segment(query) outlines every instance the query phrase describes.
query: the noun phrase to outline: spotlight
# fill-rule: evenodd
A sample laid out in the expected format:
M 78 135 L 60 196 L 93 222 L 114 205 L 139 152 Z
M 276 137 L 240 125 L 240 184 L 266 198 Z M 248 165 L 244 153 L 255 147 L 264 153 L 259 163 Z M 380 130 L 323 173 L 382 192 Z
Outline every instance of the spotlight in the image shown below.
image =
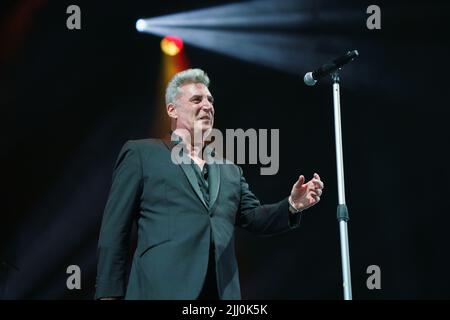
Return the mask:
M 139 32 L 143 32 L 144 31 L 146 27 L 146 23 L 145 20 L 141 19 L 140 19 L 138 20 L 137 20 L 136 24 L 136 28 Z
M 161 48 L 164 53 L 170 56 L 174 56 L 176 55 L 182 50 L 183 46 L 183 42 L 181 38 L 180 37 L 172 36 L 167 36 L 162 39 L 161 44 Z

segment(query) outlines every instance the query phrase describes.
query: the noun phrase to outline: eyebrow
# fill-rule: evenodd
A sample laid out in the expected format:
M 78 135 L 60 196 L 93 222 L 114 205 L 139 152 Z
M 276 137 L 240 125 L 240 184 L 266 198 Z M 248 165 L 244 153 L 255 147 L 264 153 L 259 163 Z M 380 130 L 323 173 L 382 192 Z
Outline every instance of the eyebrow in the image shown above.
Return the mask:
M 203 96 L 201 95 L 196 95 L 192 96 L 189 100 L 190 101 L 192 101 L 196 99 L 202 99 Z M 210 95 L 208 95 L 207 98 L 211 103 L 214 102 L 214 98 Z

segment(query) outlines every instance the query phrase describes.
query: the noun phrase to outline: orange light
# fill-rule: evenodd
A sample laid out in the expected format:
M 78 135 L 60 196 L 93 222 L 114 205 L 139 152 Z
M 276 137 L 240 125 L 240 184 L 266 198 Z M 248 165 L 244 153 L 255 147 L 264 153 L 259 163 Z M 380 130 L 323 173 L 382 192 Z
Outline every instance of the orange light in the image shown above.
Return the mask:
M 174 56 L 176 55 L 182 50 L 183 46 L 183 42 L 181 38 L 174 36 L 167 36 L 162 39 L 161 44 L 161 48 L 164 53 L 170 56 Z

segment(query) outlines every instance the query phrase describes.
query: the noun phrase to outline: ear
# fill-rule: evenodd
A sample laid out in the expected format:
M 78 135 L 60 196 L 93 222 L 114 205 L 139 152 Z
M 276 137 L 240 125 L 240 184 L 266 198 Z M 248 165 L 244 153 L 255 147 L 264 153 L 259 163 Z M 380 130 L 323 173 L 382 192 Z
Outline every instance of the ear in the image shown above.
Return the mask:
M 172 103 L 170 103 L 166 105 L 167 114 L 168 114 L 170 118 L 175 119 L 177 119 L 178 115 L 177 116 L 177 111 L 175 105 Z

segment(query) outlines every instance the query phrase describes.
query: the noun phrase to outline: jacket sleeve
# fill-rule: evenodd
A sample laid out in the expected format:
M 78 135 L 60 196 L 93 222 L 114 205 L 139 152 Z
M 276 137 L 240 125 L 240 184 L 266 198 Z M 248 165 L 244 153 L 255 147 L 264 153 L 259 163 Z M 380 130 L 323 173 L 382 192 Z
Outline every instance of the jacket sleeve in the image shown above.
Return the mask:
M 140 157 L 136 146 L 133 141 L 129 141 L 122 147 L 114 168 L 112 184 L 107 202 L 104 210 L 98 244 L 98 254 L 96 286 L 96 291 L 95 298 L 108 297 L 121 297 L 125 295 L 126 287 L 126 274 L 129 245 L 133 216 L 139 205 L 139 200 L 142 188 L 142 167 Z
M 243 176 L 242 169 L 238 167 L 240 172 L 241 196 L 240 206 L 236 221 L 237 225 L 251 232 L 263 235 L 275 235 L 298 227 L 301 219 L 301 213 L 293 214 L 289 212 L 289 206 L 288 197 L 274 204 L 261 205 L 260 201 L 255 196 L 250 190 L 248 184 Z

